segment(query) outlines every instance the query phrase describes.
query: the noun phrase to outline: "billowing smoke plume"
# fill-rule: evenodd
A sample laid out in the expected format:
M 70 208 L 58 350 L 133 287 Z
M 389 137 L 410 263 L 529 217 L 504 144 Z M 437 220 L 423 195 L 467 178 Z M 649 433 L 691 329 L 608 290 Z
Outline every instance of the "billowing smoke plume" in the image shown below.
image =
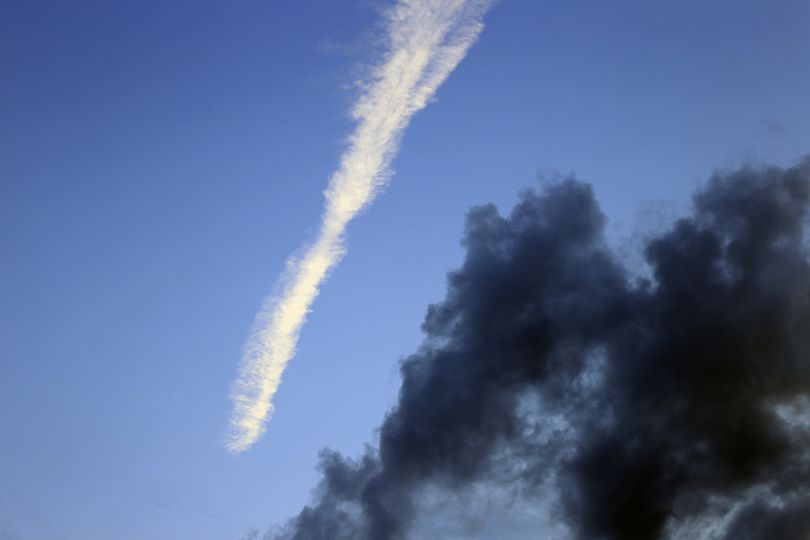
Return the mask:
M 358 125 L 349 140 L 349 147 L 342 157 L 340 166 L 330 180 L 326 193 L 326 203 L 318 235 L 314 242 L 288 261 L 287 270 L 277 286 L 278 294 L 268 299 L 257 317 L 250 337 L 245 345 L 239 377 L 233 385 L 232 398 L 234 406 L 226 448 L 238 453 L 251 446 L 261 435 L 272 409 L 272 399 L 280 384 L 283 372 L 294 353 L 300 330 L 323 281 L 345 252 L 344 237 L 347 224 L 370 202 L 387 181 L 390 163 L 398 148 L 399 141 L 413 114 L 425 107 L 438 88 L 463 58 L 481 31 L 483 16 L 491 0 L 399 0 L 387 13 L 386 34 L 388 45 L 383 61 L 373 71 L 352 111 Z
M 805 233 L 810 197 L 810 158 L 791 169 L 749 167 L 716 176 L 694 197 L 693 212 L 644 246 L 650 278 L 634 278 L 604 242 L 604 218 L 588 186 L 572 179 L 525 195 L 507 218 L 490 205 L 470 211 L 463 243 L 468 253 L 462 267 L 449 275 L 446 300 L 429 308 L 423 327 L 427 338 L 419 351 L 402 362 L 399 400 L 380 426 L 378 445 L 356 462 L 328 452 L 322 457 L 323 478 L 313 503 L 292 520 L 282 538 L 295 540 L 404 539 L 420 517 L 421 496 L 429 488 L 459 494 L 482 482 L 511 489 L 519 499 L 546 491 L 552 499 L 550 521 L 564 524 L 571 539 L 638 540 L 669 538 L 804 540 L 810 537 L 810 274 Z M 528 537 L 547 537 L 541 527 Z

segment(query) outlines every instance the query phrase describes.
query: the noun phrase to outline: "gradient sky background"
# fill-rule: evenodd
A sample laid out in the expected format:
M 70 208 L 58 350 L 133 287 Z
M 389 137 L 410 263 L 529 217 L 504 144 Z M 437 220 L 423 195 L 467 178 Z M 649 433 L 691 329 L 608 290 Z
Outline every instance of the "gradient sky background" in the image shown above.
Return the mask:
M 804 0 L 686 0 L 678 2 L 567 0 L 503 0 L 489 13 L 481 40 L 407 130 L 389 190 L 349 228 L 349 253 L 323 288 L 275 402 L 278 409 L 262 441 L 235 458 L 221 446 L 231 405 L 227 395 L 251 321 L 290 253 L 315 232 L 322 204 L 321 194 L 350 133 L 351 82 L 377 50 L 378 1 L 29 1 L 0 0 L 0 540 L 235 540 L 253 526 L 262 530 L 297 513 L 316 481 L 316 452 L 325 445 L 357 456 L 396 395 L 398 359 L 416 349 L 426 304 L 442 299 L 445 273 L 460 263 L 463 216 L 471 205 L 493 202 L 507 211 L 520 190 L 536 184 L 538 174 L 571 173 L 592 183 L 610 221 L 611 239 L 631 249 L 637 227 L 657 224 L 656 208 L 669 218 L 687 206 L 689 193 L 715 169 L 747 162 L 788 165 L 810 150 L 810 4 Z

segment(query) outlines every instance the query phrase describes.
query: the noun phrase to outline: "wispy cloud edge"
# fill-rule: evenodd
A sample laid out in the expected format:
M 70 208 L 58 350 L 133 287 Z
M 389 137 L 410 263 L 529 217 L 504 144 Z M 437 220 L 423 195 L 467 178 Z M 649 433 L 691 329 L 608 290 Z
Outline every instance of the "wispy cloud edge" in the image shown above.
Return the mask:
M 230 388 L 233 408 L 225 444 L 230 453 L 239 453 L 247 449 L 260 438 L 273 411 L 272 399 L 278 389 L 286 366 L 295 353 L 300 331 L 324 280 L 346 252 L 344 238 L 347 224 L 373 200 L 390 178 L 390 163 L 399 147 L 399 141 L 413 114 L 427 105 L 439 87 L 464 57 L 483 29 L 482 19 L 492 0 L 400 0 L 386 12 L 386 31 L 388 46 L 382 60 L 373 70 L 351 113 L 357 124 L 337 170 L 331 177 L 325 193 L 325 205 L 318 234 L 314 242 L 303 247 L 287 261 L 286 269 L 257 315 L 249 337 L 244 346 L 238 376 Z

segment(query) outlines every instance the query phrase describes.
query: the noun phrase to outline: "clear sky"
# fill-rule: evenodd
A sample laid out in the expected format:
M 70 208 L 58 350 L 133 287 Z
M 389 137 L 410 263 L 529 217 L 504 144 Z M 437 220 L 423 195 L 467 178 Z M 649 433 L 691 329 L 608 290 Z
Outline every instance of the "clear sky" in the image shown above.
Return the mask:
M 253 526 L 262 530 L 297 513 L 317 479 L 317 452 L 325 446 L 359 455 L 397 392 L 397 361 L 417 348 L 425 307 L 442 298 L 445 273 L 460 262 L 463 216 L 471 205 L 493 202 L 507 210 L 520 191 L 537 183 L 537 176 L 573 173 L 594 185 L 616 242 L 626 242 L 656 207 L 667 215 L 687 206 L 690 191 L 714 170 L 749 162 L 788 165 L 810 150 L 810 4 L 804 0 L 686 0 L 679 2 L 568 0 L 502 0 L 488 13 L 480 40 L 439 91 L 435 102 L 416 115 L 404 138 L 390 187 L 349 229 L 349 253 L 321 290 L 275 402 L 277 411 L 264 438 L 239 457 L 225 453 L 222 442 L 231 408 L 228 393 L 252 319 L 290 253 L 316 232 L 324 188 L 351 131 L 352 81 L 378 51 L 379 2 L 369 1 L 36 1 L 0 2 L 0 540 L 236 540 Z

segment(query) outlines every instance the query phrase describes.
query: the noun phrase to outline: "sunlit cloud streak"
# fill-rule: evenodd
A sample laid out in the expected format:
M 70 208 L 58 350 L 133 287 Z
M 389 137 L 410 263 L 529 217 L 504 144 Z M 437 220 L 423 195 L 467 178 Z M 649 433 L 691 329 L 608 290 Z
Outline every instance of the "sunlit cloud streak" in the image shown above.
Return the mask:
M 345 233 L 348 223 L 369 204 L 385 185 L 390 177 L 390 164 L 399 146 L 399 141 L 413 114 L 426 106 L 442 83 L 464 57 L 481 32 L 483 15 L 491 4 L 490 0 L 400 0 L 385 13 L 386 50 L 380 63 L 372 69 L 352 110 L 356 127 L 325 192 L 325 206 L 319 230 L 314 242 L 303 247 L 287 261 L 286 269 L 258 314 L 244 349 L 238 376 L 232 386 L 233 409 L 226 441 L 226 448 L 235 454 L 246 450 L 261 436 L 273 411 L 272 400 L 281 382 L 283 373 L 290 359 L 294 356 L 301 328 L 325 278 L 346 252 Z

